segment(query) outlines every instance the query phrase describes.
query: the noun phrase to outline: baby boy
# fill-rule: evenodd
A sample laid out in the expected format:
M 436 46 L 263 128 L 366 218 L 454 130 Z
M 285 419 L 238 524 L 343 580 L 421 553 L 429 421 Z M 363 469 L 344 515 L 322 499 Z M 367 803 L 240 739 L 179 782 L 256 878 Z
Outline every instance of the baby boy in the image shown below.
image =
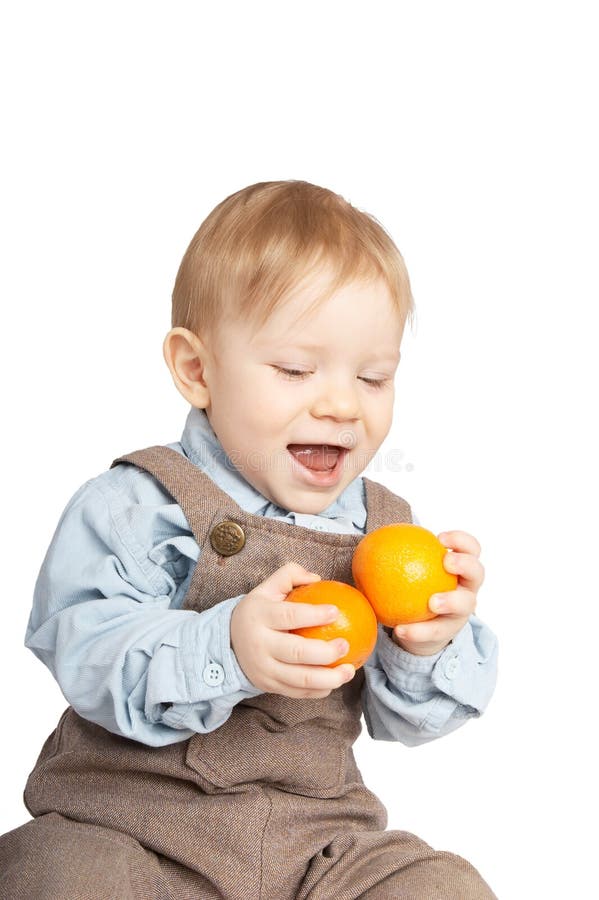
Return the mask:
M 477 539 L 462 530 L 445 532 L 446 568 L 458 575 L 458 588 L 430 599 L 435 619 L 390 630 L 380 626 L 376 648 L 362 669 L 333 664 L 348 650 L 343 641 L 311 640 L 290 631 L 335 620 L 335 608 L 284 602 L 291 588 L 323 578 L 351 582 L 351 556 L 362 535 L 387 523 L 414 521 L 408 502 L 362 474 L 390 430 L 403 329 L 413 310 L 408 274 L 395 243 L 375 219 L 328 190 L 299 180 L 254 184 L 223 200 L 204 221 L 183 257 L 173 292 L 172 328 L 164 341 L 164 355 L 176 387 L 192 407 L 180 442 L 127 453 L 77 491 L 61 518 L 37 580 L 26 643 L 54 674 L 69 705 L 42 751 L 24 792 L 33 820 L 0 838 L 0 895 L 15 898 L 201 898 L 205 900 L 372 900 L 495 897 L 473 866 L 453 853 L 434 850 L 414 834 L 386 829 L 386 809 L 362 781 L 352 751 L 363 713 L 370 737 L 416 745 L 447 734 L 484 710 L 496 683 L 496 638 L 474 613 L 484 574 Z

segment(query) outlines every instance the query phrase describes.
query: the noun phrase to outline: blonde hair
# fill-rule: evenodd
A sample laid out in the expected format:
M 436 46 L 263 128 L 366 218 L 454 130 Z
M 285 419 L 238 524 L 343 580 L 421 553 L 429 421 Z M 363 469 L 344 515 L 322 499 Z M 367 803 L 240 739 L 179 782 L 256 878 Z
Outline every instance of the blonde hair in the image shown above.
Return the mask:
M 196 334 L 213 335 L 217 325 L 229 317 L 240 316 L 260 327 L 293 288 L 324 264 L 331 269 L 333 274 L 327 297 L 353 279 L 380 277 L 386 282 L 393 302 L 402 317 L 413 317 L 414 307 L 408 275 L 402 256 L 392 239 L 374 217 L 354 207 L 341 196 L 325 188 L 300 180 L 258 182 L 234 193 L 218 204 L 203 222 L 186 250 L 178 271 L 172 296 L 172 327 L 185 327 Z M 326 298 L 321 294 L 316 299 L 317 304 Z

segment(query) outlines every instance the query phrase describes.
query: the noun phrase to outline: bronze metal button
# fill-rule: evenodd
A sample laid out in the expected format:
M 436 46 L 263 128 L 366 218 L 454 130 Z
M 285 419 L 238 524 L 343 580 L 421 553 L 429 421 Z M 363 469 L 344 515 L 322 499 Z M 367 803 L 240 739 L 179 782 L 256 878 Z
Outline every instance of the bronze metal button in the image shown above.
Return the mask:
M 220 523 L 213 528 L 210 534 L 210 541 L 213 548 L 218 554 L 225 556 L 230 556 L 239 552 L 243 547 L 245 543 L 245 534 L 243 529 L 237 522 L 226 520 Z

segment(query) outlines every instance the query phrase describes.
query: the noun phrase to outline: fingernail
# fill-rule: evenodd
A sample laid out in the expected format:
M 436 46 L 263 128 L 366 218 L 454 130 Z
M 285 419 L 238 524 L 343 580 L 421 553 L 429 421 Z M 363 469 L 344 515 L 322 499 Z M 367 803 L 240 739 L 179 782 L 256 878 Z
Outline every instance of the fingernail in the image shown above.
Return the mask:
M 353 666 L 352 665 L 351 669 L 346 669 L 345 676 L 345 682 L 349 682 L 354 676 L 355 674 L 355 670 Z
M 405 628 L 400 628 L 396 627 L 395 629 L 395 633 L 397 637 L 401 638 L 405 637 L 407 633 L 407 629 Z
M 434 611 L 438 612 L 443 610 L 446 605 L 445 600 L 441 597 L 433 596 L 429 603 L 429 607 Z
M 335 619 L 339 616 L 339 611 L 337 607 L 333 606 L 325 606 L 323 613 L 326 618 L 330 618 Z
M 337 649 L 340 656 L 344 655 L 348 652 L 349 648 L 349 643 L 344 639 L 338 641 L 337 645 Z

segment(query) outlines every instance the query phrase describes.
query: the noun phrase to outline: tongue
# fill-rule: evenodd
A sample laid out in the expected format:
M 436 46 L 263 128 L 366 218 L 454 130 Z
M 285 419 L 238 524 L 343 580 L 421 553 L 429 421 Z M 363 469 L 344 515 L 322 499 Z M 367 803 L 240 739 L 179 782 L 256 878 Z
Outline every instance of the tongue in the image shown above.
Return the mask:
M 321 471 L 330 470 L 336 465 L 340 450 L 339 448 L 325 445 L 290 444 L 288 449 L 296 459 L 306 467 L 314 470 Z

